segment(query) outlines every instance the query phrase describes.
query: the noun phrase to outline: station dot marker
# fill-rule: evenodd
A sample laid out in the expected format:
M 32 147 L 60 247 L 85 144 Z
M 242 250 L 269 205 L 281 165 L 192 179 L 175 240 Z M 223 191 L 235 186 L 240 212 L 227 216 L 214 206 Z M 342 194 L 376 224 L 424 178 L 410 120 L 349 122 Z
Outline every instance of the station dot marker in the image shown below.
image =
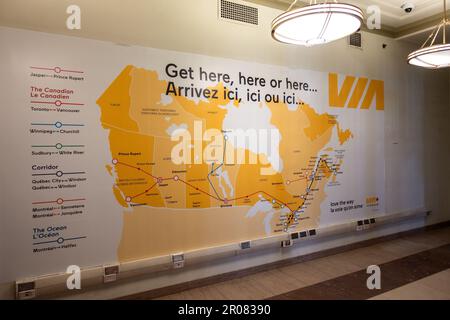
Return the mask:
M 224 204 L 228 204 L 228 199 L 226 198 L 224 199 L 223 200 Z
M 131 200 L 131 197 L 128 196 L 125 198 L 126 202 L 131 202 L 132 198 Z
M 228 140 L 228 136 L 226 135 L 224 135 L 224 140 Z
M 157 183 L 160 184 L 163 182 L 163 179 L 160 177 L 157 178 Z
M 286 183 L 286 185 L 290 185 L 291 181 L 289 180 L 287 180 Z
M 286 205 L 281 205 L 281 208 L 284 208 L 285 206 Z
M 273 198 L 272 203 L 275 204 L 276 202 L 275 198 L 274 200 Z
M 54 70 L 54 72 L 59 73 L 62 71 L 60 67 L 55 67 Z
M 64 200 L 62 198 L 58 198 L 56 201 L 57 204 L 63 204 Z
M 55 103 L 56 106 L 61 106 L 62 104 L 63 103 L 59 100 L 56 100 Z
M 62 123 L 58 121 L 59 122 L 57 122 L 54 124 L 56 128 L 60 128 L 64 125 Z
M 63 176 L 63 172 L 61 171 L 57 171 L 56 174 L 57 177 L 62 177 Z
M 63 145 L 61 143 L 57 143 L 55 146 L 56 149 L 62 149 Z
M 61 237 L 57 239 L 57 243 L 60 244 L 61 244 L 65 241 L 64 238 Z
M 112 164 L 116 165 L 118 162 L 118 160 L 114 158 L 113 160 L 112 158 Z
M 180 180 L 178 179 L 180 178 L 176 175 L 172 178 L 176 181 Z

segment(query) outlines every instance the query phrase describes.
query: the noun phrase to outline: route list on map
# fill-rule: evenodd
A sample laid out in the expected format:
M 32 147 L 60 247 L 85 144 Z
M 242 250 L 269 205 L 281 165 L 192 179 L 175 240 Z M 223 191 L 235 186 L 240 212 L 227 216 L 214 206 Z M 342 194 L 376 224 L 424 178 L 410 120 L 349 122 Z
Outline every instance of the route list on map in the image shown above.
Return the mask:
M 74 233 L 72 226 L 72 219 L 86 214 L 85 186 L 88 180 L 87 173 L 83 167 L 86 155 L 86 143 L 81 133 L 86 129 L 83 119 L 83 113 L 86 106 L 81 93 L 85 80 L 85 73 L 81 70 L 70 70 L 63 67 L 31 66 L 29 72 L 30 84 L 28 94 L 30 118 L 29 130 L 30 134 L 31 172 L 31 190 L 30 217 L 33 226 L 31 238 L 32 252 L 37 253 L 74 248 L 87 237 L 83 234 Z

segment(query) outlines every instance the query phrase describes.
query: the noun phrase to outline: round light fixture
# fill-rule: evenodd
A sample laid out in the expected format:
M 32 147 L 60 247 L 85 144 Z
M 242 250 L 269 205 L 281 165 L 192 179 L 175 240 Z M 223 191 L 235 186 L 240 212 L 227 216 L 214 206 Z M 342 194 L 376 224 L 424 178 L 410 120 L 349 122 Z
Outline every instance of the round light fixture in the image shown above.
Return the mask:
M 442 44 L 440 45 L 435 45 L 417 50 L 412 53 L 408 56 L 408 63 L 414 65 L 429 68 L 442 68 L 450 66 L 450 44 Z
M 420 49 L 417 50 L 408 55 L 407 60 L 409 64 L 417 66 L 422 67 L 433 69 L 443 68 L 450 67 L 450 44 L 446 44 L 446 26 L 450 24 L 447 18 L 446 13 L 446 1 L 444 0 L 444 18 L 441 23 L 437 25 Z M 435 41 L 442 28 L 443 35 L 443 40 L 442 44 L 435 44 Z
M 363 12 L 357 7 L 352 5 L 341 3 L 326 3 L 312 4 L 312 0 L 309 6 L 293 10 L 290 10 L 297 1 L 295 0 L 287 11 L 275 18 L 272 23 L 272 37 L 276 40 L 280 42 L 299 45 L 310 46 L 327 43 L 347 36 L 357 31 L 361 26 L 363 19 Z

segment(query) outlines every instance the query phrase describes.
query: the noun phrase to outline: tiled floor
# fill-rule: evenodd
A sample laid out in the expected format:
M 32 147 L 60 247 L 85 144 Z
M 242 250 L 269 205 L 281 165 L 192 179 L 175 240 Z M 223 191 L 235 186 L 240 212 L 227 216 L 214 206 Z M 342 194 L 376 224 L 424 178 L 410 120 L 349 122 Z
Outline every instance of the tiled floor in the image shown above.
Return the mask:
M 403 286 L 397 288 L 382 294 L 376 296 L 370 299 L 385 300 L 401 300 L 405 299 L 422 300 L 450 300 L 450 269 L 440 272 Z
M 381 286 L 379 290 L 368 289 L 366 283 L 369 276 L 365 268 L 355 272 L 351 273 L 312 285 L 294 290 L 270 298 L 272 299 L 291 300 L 324 299 L 367 299 L 388 292 L 404 285 L 409 284 L 429 276 L 450 268 L 450 244 L 449 244 L 390 261 L 385 263 L 379 264 L 380 270 L 380 282 Z
M 450 272 L 446 269 L 450 268 L 450 227 L 438 229 L 419 233 L 326 257 L 258 273 L 161 297 L 158 299 L 264 299 L 276 298 L 309 299 L 325 298 L 334 299 L 365 299 L 370 298 L 383 299 L 410 298 L 431 299 L 435 298 L 449 299 L 450 291 Z M 366 285 L 366 267 L 373 264 L 380 265 L 382 272 L 382 292 L 372 290 L 369 294 Z M 327 294 L 320 295 L 321 290 L 326 290 Z M 383 271 L 385 275 L 383 280 Z

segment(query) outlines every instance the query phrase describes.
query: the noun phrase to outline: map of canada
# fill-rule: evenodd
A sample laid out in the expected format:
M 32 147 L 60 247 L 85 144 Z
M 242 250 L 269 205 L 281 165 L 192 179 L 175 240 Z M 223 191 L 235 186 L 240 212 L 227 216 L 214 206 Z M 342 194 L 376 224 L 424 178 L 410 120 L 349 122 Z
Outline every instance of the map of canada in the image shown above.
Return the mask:
M 305 230 L 317 227 L 320 219 L 320 205 L 326 199 L 325 186 L 337 182 L 345 154 L 344 144 L 354 136 L 350 130 L 341 128 L 336 118 L 326 113 L 320 114 L 312 106 L 302 102 L 294 108 L 282 103 L 250 103 L 218 97 L 204 100 L 175 95 L 166 95 L 167 81 L 161 80 L 157 72 L 128 65 L 117 77 L 97 100 L 101 113 L 101 122 L 104 129 L 108 130 L 111 161 L 106 168 L 114 180 L 112 191 L 118 204 L 123 207 L 123 229 L 118 252 L 119 261 L 124 261 L 157 256 L 266 237 L 278 233 Z M 261 127 L 277 131 L 280 137 L 276 142 L 276 152 L 266 153 L 235 142 L 236 130 L 253 122 L 262 123 Z M 187 132 L 194 139 L 186 147 L 191 153 L 183 156 L 193 160 L 189 163 L 177 163 L 173 158 L 173 151 L 180 147 L 180 141 L 173 138 L 175 133 Z M 199 123 L 203 133 L 214 129 L 222 135 L 220 139 L 205 139 L 197 134 Z M 258 158 L 258 163 L 236 162 L 228 153 L 239 155 L 245 159 Z M 223 82 L 214 87 L 221 93 L 224 89 Z M 337 146 L 330 146 L 333 136 L 338 142 Z M 274 156 L 278 158 L 279 166 L 274 166 Z

